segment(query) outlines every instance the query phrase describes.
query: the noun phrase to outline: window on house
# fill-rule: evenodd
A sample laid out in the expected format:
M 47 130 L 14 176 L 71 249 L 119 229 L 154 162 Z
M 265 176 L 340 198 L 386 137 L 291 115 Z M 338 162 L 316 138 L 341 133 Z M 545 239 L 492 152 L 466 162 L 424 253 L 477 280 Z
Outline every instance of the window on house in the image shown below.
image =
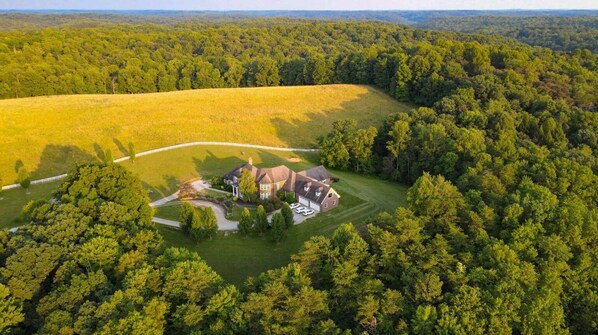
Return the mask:
M 336 205 L 336 201 L 335 199 L 332 203 L 332 205 Z
M 332 193 L 328 194 L 328 197 L 331 198 L 332 197 Z
M 324 206 L 324 208 L 328 208 L 328 204 L 326 203 Z

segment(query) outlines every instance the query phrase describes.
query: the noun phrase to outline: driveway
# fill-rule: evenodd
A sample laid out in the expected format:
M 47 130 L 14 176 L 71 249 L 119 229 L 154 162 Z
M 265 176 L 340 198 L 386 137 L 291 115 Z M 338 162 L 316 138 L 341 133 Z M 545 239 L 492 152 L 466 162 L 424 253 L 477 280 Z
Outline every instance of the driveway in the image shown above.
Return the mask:
M 308 219 L 315 217 L 320 212 L 313 212 L 315 213 L 308 216 L 304 216 L 303 214 L 299 214 L 297 213 L 293 210 L 294 225 L 297 225 L 302 223 Z M 268 219 L 271 220 L 273 215 L 276 213 L 280 212 L 281 211 L 280 209 L 273 212 L 268 215 Z
M 221 206 L 208 201 L 193 200 L 189 201 L 193 206 L 205 208 L 206 207 L 211 207 L 213 210 L 218 222 L 218 230 L 225 231 L 237 230 L 238 221 L 231 221 L 226 218 L 226 213 L 225 209 Z
M 201 207 L 203 208 L 208 207 L 212 208 L 216 217 L 218 226 L 218 230 L 223 231 L 228 231 L 237 230 L 237 222 L 226 219 L 226 213 L 223 207 L 220 206 L 211 202 L 198 200 L 193 200 L 188 202 L 195 207 Z M 153 220 L 154 223 L 165 225 L 173 227 L 180 228 L 180 223 L 177 221 L 154 217 Z

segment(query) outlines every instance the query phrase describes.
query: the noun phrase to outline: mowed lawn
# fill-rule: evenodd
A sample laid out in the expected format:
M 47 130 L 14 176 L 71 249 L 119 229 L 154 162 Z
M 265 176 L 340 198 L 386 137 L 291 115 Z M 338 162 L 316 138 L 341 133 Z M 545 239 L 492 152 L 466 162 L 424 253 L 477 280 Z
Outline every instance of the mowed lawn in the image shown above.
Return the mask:
M 14 227 L 22 224 L 16 219 L 18 219 L 23 207 L 29 202 L 33 200 L 37 200 L 49 198 L 52 192 L 59 186 L 62 181 L 57 181 L 44 184 L 31 185 L 28 192 L 20 188 L 0 192 L 0 229 Z
M 320 86 L 223 89 L 214 89 L 131 95 L 79 95 L 0 100 L 0 173 L 6 185 L 16 180 L 15 163 L 21 160 L 32 174 L 33 179 L 62 174 L 75 162 L 84 159 L 98 159 L 106 149 L 110 149 L 115 159 L 127 155 L 128 143 L 134 143 L 137 152 L 192 141 L 213 141 L 236 142 L 285 147 L 314 147 L 318 136 L 328 133 L 334 120 L 353 118 L 361 125 L 378 125 L 387 114 L 406 110 L 413 107 L 399 103 L 381 91 L 371 87 L 355 85 L 328 85 Z
M 221 233 L 212 240 L 196 243 L 177 229 L 163 226 L 158 226 L 167 245 L 187 248 L 196 252 L 227 281 L 238 285 L 243 284 L 248 276 L 255 276 L 267 270 L 283 266 L 291 262 L 291 256 L 299 251 L 304 243 L 312 236 L 321 235 L 330 236 L 337 227 L 344 223 L 350 222 L 357 226 L 363 225 L 366 219 L 381 211 L 387 211 L 393 214 L 397 207 L 405 205 L 407 187 L 399 184 L 386 181 L 373 177 L 369 177 L 345 172 L 331 171 L 335 176 L 340 177 L 340 181 L 333 186 L 342 196 L 339 208 L 329 212 L 320 214 L 313 218 L 291 228 L 287 232 L 287 236 L 282 242 L 275 244 L 269 239 L 268 235 L 243 237 L 237 234 L 227 234 Z M 168 218 L 176 219 L 178 211 L 176 207 L 169 207 L 157 212 Z
M 197 252 L 220 274 L 228 281 L 241 285 L 248 276 L 254 276 L 268 269 L 279 267 L 289 263 L 291 255 L 297 253 L 305 241 L 315 235 L 330 235 L 340 224 L 348 222 L 360 225 L 369 217 L 383 210 L 393 212 L 397 207 L 405 204 L 406 186 L 367 176 L 331 170 L 332 174 L 341 180 L 333 186 L 342 196 L 339 208 L 327 213 L 321 214 L 287 231 L 287 238 L 278 244 L 271 242 L 267 236 L 243 237 L 236 234 L 220 235 L 212 240 L 199 243 L 192 241 L 178 230 L 159 226 L 168 246 L 186 247 Z M 150 191 L 150 199 L 155 200 L 174 193 L 182 182 L 201 177 L 207 179 L 213 176 L 221 175 L 251 158 L 254 164 L 260 166 L 273 166 L 284 164 L 298 171 L 318 165 L 319 154 L 315 153 L 301 153 L 219 146 L 195 146 L 157 153 L 121 163 L 140 177 L 144 186 Z M 22 206 L 31 200 L 48 197 L 60 182 L 55 182 L 50 184 L 32 185 L 28 196 L 22 188 L 1 193 L 4 199 L 0 201 L 0 228 L 16 226 L 20 224 L 16 219 Z M 164 208 L 157 212 L 165 217 L 176 219 L 178 208 Z
M 181 183 L 194 179 L 200 178 L 208 180 L 215 176 L 221 176 L 243 163 L 247 162 L 251 158 L 254 165 L 271 166 L 286 165 L 290 168 L 300 171 L 314 166 L 319 158 L 319 153 L 304 153 L 222 146 L 203 146 L 184 147 L 140 157 L 133 161 L 127 161 L 120 163 L 128 169 L 139 176 L 144 186 L 149 190 L 149 194 L 152 201 L 168 196 L 177 191 Z

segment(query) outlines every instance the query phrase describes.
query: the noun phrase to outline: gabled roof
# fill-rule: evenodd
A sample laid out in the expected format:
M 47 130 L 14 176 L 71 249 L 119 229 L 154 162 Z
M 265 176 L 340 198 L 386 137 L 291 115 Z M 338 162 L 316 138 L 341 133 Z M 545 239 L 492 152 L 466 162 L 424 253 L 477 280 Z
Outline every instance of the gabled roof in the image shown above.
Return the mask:
M 332 178 L 331 174 L 322 165 L 308 170 L 297 173 L 283 165 L 271 168 L 258 168 L 249 163 L 244 163 L 231 171 L 224 176 L 224 180 L 234 180 L 234 177 L 240 178 L 243 169 L 249 170 L 258 184 L 270 184 L 284 182 L 283 189 L 288 192 L 295 192 L 299 195 L 317 203 L 321 204 L 330 192 L 332 192 L 340 197 L 331 186 L 319 180 L 327 180 Z M 307 186 L 307 191 L 304 187 Z
M 333 178 L 332 176 L 324 166 L 320 165 L 320 166 L 315 167 L 305 171 L 299 172 L 300 175 L 306 176 L 315 180 L 320 181 L 331 179 Z
M 233 176 L 234 177 L 240 178 L 243 168 L 249 170 L 254 178 L 256 177 L 258 169 L 254 166 L 248 163 L 244 163 L 232 170 L 223 177 L 226 180 L 233 180 Z
M 283 182 L 286 182 L 291 174 L 295 173 L 287 167 L 283 165 L 272 168 L 258 168 L 248 163 L 244 163 L 231 171 L 224 176 L 224 179 L 229 180 L 233 180 L 234 177 L 240 178 L 243 169 L 249 170 L 255 179 L 257 183 L 267 184 Z
M 328 185 L 312 179 L 308 177 L 299 175 L 295 184 L 295 192 L 299 195 L 310 200 L 319 204 L 323 202 L 328 194 L 331 190 L 331 187 Z M 307 191 L 306 191 L 305 187 L 308 186 Z

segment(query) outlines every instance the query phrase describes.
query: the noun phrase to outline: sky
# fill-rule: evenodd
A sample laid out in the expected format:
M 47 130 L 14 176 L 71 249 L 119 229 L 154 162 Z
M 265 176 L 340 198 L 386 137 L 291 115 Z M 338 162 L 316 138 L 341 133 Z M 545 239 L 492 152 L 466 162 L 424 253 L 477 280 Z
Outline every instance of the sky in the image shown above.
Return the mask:
M 415 0 L 285 0 L 0 0 L 0 10 L 30 10 L 57 9 L 106 10 L 213 10 L 419 10 L 442 9 L 477 9 L 481 10 L 504 9 L 598 9 L 598 0 Z

